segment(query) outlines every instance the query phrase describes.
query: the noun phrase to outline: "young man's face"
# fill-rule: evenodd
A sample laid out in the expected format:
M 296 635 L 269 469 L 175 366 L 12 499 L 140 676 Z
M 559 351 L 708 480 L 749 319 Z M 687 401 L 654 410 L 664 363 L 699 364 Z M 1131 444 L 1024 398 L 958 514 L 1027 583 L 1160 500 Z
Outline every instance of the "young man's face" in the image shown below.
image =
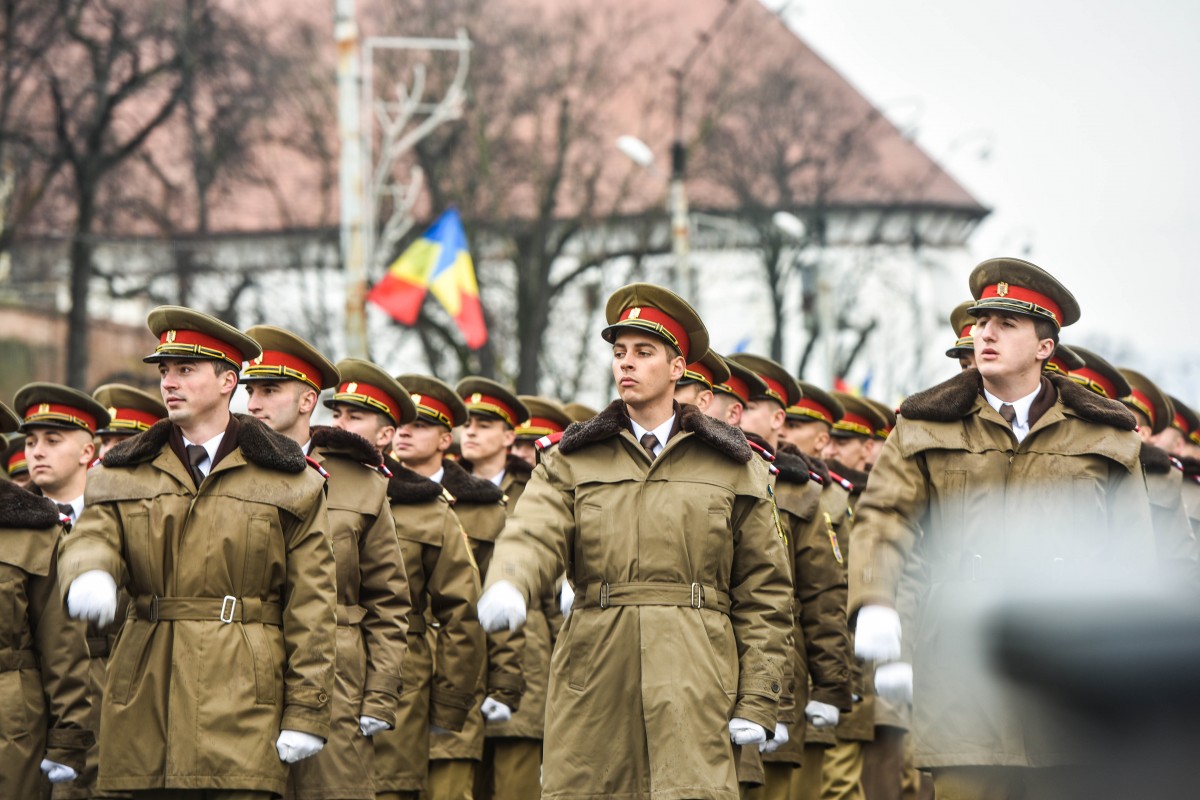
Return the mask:
M 1173 455 L 1180 455 L 1180 448 L 1184 442 L 1184 438 L 1182 432 L 1173 426 L 1169 426 L 1152 438 L 1153 443 L 1164 450 Z
M 959 356 L 958 360 L 960 368 L 963 371 L 976 366 L 974 351 L 971 352 L 966 352 Z
M 875 440 L 860 436 L 831 437 L 828 445 L 825 450 L 825 458 L 836 460 L 848 468 L 860 471 L 864 471 L 868 465 L 873 463 L 876 444 Z
M 1137 425 L 1137 431 L 1143 442 L 1149 444 L 1153 444 L 1153 435 L 1151 431 L 1152 425 L 1149 419 L 1144 413 L 1137 409 L 1130 409 L 1134 415 Z
M 102 457 L 113 448 L 129 438 L 133 434 L 117 433 L 100 434 L 100 447 L 97 456 Z
M 393 440 L 393 447 L 396 457 L 405 464 L 428 462 L 438 457 L 449 448 L 453 440 L 451 432 L 445 426 L 419 418 L 412 422 L 397 428 Z
M 735 396 L 725 392 L 714 392 L 712 402 L 702 411 L 707 415 L 734 427 L 739 427 L 744 409 L 743 404 Z
M 59 497 L 56 490 L 67 486 L 89 467 L 95 457 L 95 449 L 92 434 L 86 431 L 51 428 L 31 428 L 26 433 L 25 449 L 31 480 L 47 494 L 61 500 L 72 499 Z
M 170 419 L 175 424 L 186 426 L 192 422 L 206 418 L 222 407 L 227 408 L 237 384 L 237 372 L 233 370 L 222 370 L 219 375 L 215 365 L 212 361 L 187 359 L 165 359 L 158 362 L 160 377 L 160 391 Z
M 830 441 L 829 424 L 819 421 L 799 421 L 790 419 L 785 421 L 785 425 L 780 435 L 780 440 L 793 445 L 806 454 L 811 456 L 820 457 Z
M 385 452 L 389 446 L 396 429 L 391 423 L 390 419 L 383 414 L 378 412 L 336 402 L 332 409 L 333 415 L 332 426 L 358 435 L 370 442 L 381 452 Z
M 973 336 L 975 348 L 975 363 L 984 379 L 1004 379 L 1040 371 L 1042 364 L 1053 353 L 1054 344 L 1052 339 L 1039 339 L 1032 318 L 1023 315 L 993 312 L 977 315 Z
M 526 462 L 531 466 L 536 466 L 537 462 L 535 442 L 527 440 L 519 440 L 514 442 L 510 454 Z
M 742 412 L 739 425 L 744 432 L 755 434 L 769 441 L 778 436 L 783 427 L 786 416 L 784 409 L 774 400 L 752 399 L 745 406 Z
M 639 332 L 624 332 L 617 337 L 612 349 L 613 355 L 612 368 L 619 395 L 626 404 L 641 405 L 651 403 L 672 395 L 675 383 L 682 377 L 686 365 L 682 356 L 664 341 L 654 336 Z
M 480 461 L 493 458 L 507 451 L 515 440 L 515 431 L 501 420 L 476 414 L 471 414 L 466 425 L 461 429 L 460 444 L 463 457 L 469 460 Z
M 291 431 L 302 419 L 307 420 L 316 403 L 316 393 L 308 386 L 296 380 L 274 381 L 253 380 L 244 383 L 248 397 L 247 408 L 248 412 L 277 432 Z

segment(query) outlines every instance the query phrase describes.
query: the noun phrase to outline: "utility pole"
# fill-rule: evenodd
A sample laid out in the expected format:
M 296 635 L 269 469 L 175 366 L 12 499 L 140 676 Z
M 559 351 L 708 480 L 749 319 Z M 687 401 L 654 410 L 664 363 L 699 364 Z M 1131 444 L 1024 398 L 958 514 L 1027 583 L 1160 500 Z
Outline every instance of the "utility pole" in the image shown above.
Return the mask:
M 347 357 L 369 358 L 365 311 L 366 282 L 367 278 L 363 217 L 364 171 L 361 129 L 361 72 L 360 39 L 356 16 L 355 0 L 335 0 L 335 35 L 337 50 L 338 120 L 340 151 L 339 186 L 340 204 L 340 250 L 346 274 L 345 349 Z

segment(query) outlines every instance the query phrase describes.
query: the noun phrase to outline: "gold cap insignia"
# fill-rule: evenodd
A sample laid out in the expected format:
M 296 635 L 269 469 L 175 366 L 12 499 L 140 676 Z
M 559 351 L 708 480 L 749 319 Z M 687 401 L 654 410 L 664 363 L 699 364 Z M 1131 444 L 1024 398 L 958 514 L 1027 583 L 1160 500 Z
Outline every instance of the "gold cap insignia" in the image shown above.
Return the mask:
M 356 382 L 349 382 L 346 387 L 346 392 L 352 394 L 357 393 L 358 385 Z
M 260 355 L 251 361 L 252 365 L 260 365 L 263 361 L 263 355 Z
M 414 393 L 409 396 L 414 403 L 419 405 L 422 401 L 422 395 Z
M 997 285 L 997 295 L 1000 297 L 1006 297 L 1008 293 L 1009 289 L 1009 285 L 1005 282 L 999 282 Z
M 470 400 L 471 404 L 477 404 L 482 401 L 482 397 L 481 393 L 477 392 L 471 395 Z
M 41 403 L 38 407 L 38 414 L 45 414 L 50 412 L 50 404 L 46 403 Z
M 627 318 L 630 319 L 637 319 L 640 317 L 641 309 L 640 307 L 635 307 L 631 309 Z
M 115 407 L 109 407 L 107 410 L 111 418 L 116 419 L 118 415 L 118 409 Z
M 177 333 L 175 330 L 168 330 L 166 334 L 166 343 L 174 343 L 176 339 Z

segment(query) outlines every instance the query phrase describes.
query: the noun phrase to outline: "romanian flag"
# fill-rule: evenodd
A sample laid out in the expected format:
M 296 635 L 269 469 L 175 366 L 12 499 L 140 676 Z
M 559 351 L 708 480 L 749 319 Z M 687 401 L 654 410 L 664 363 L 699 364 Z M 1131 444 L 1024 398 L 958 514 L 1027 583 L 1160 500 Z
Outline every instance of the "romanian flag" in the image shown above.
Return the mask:
M 405 325 L 415 325 L 427 292 L 431 290 L 436 298 L 456 322 L 469 348 L 477 349 L 487 342 L 487 332 L 472 261 L 461 219 L 456 209 L 451 208 L 442 214 L 425 233 L 394 261 L 384 278 L 372 288 L 366 299 L 382 308 L 397 321 Z

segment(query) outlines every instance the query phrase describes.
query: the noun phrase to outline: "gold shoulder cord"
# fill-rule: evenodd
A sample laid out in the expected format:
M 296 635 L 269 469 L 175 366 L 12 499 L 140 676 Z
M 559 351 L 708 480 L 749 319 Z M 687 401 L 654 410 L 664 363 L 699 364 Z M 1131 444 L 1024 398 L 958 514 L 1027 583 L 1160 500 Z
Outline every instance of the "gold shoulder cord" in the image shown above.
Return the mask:
M 772 486 L 768 483 L 767 488 L 771 504 L 772 512 L 777 533 L 781 541 L 786 545 L 788 540 L 784 529 L 782 523 L 777 507 Z
M 843 564 L 844 560 L 830 514 L 827 511 L 823 514 L 827 529 L 827 534 L 831 544 L 832 550 L 838 564 Z

